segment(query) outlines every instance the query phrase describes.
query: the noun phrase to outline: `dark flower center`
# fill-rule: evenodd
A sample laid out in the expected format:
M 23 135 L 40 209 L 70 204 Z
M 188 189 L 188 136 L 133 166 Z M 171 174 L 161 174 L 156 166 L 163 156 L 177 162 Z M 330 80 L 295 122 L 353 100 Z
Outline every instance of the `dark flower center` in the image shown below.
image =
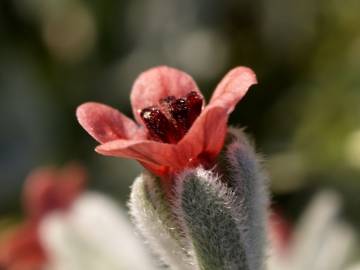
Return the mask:
M 185 96 L 177 99 L 173 96 L 169 96 L 160 100 L 158 105 L 145 108 L 141 110 L 140 115 L 149 132 L 150 139 L 167 143 L 176 143 L 185 135 L 201 112 L 203 103 L 202 97 L 196 91 L 191 91 Z

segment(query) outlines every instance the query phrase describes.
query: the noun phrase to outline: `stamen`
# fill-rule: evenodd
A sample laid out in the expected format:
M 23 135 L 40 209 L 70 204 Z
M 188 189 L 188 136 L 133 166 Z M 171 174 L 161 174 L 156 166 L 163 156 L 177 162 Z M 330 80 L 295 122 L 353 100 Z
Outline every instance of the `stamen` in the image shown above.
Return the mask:
M 140 114 L 140 115 L 146 126 L 149 131 L 150 135 L 153 139 L 167 143 L 175 143 L 179 140 L 179 136 L 176 131 L 175 127 L 173 125 L 166 117 L 157 106 L 153 106 L 143 109 Z
M 176 97 L 174 96 L 169 96 L 160 100 L 159 102 L 161 110 L 170 121 L 171 121 L 174 126 L 176 126 L 176 123 L 172 117 L 171 112 L 171 104 L 176 101 Z
M 152 139 L 168 143 L 176 143 L 184 136 L 201 112 L 203 103 L 202 97 L 196 91 L 191 91 L 186 96 L 177 99 L 173 96 L 169 96 L 164 98 L 159 101 L 159 106 L 153 106 L 146 108 L 141 111 L 140 115 L 146 126 L 149 131 L 149 134 Z
M 203 104 L 203 100 L 201 96 L 196 92 L 194 91 L 192 91 L 188 93 L 186 97 L 187 105 L 189 109 L 188 117 L 189 121 L 189 125 L 191 126 L 195 120 L 200 114 L 202 109 Z
M 187 105 L 186 99 L 182 98 L 178 99 L 177 99 L 170 104 L 170 110 L 169 110 L 172 117 L 175 121 L 179 132 L 181 133 L 182 138 L 191 126 L 191 124 L 189 121 L 188 112 L 189 114 L 189 108 Z

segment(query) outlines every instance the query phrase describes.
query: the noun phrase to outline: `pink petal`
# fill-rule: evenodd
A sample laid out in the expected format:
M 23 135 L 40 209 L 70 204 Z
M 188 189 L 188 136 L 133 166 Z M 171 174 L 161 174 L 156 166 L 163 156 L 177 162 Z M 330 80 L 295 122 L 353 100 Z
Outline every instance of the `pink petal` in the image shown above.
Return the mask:
M 5 239 L 0 246 L 0 263 L 1 269 L 15 270 L 16 269 L 20 270 L 21 269 L 43 269 L 44 266 L 47 260 L 47 257 L 43 248 L 39 240 L 38 229 L 36 225 L 32 224 L 24 224 L 17 228 L 8 235 Z
M 225 108 L 227 111 L 227 113 L 231 113 L 234 109 L 235 105 L 239 102 L 249 89 L 250 86 L 257 83 L 256 75 L 250 68 L 244 67 L 237 67 L 228 72 L 222 80 L 218 85 L 215 90 L 210 101 L 209 106 L 219 106 Z
M 99 146 L 95 149 L 98 153 L 109 156 L 122 157 L 134 159 L 143 162 L 149 166 L 159 167 L 166 166 L 174 168 L 179 168 L 183 162 L 180 155 L 179 157 L 176 153 L 175 145 L 145 140 L 123 140 L 119 140 L 113 141 L 103 144 Z
M 23 192 L 24 200 L 24 207 L 30 219 L 35 221 L 40 219 L 45 215 L 54 210 L 65 210 L 68 208 L 84 189 L 85 181 L 85 171 L 80 166 L 70 165 L 61 170 L 57 170 L 53 168 L 41 168 L 36 170 L 29 175 L 25 183 Z
M 117 110 L 109 106 L 102 104 L 93 102 L 89 102 L 81 105 L 77 108 L 76 114 L 79 122 L 84 129 L 94 138 L 101 143 L 105 143 L 109 141 L 120 139 L 124 139 L 133 137 L 140 136 L 141 131 L 139 127 L 130 119 L 121 113 Z
M 87 173 L 84 167 L 79 164 L 80 163 L 74 162 L 70 162 L 72 163 L 67 163 L 64 167 L 59 170 L 58 171 L 58 176 L 61 180 L 63 182 L 69 182 L 67 183 L 76 182 L 83 188 L 85 186 L 87 177 Z
M 35 170 L 30 173 L 25 182 L 23 189 L 23 196 L 24 208 L 28 216 L 32 218 L 37 219 L 41 218 L 45 213 L 47 209 L 45 201 L 47 196 L 48 192 L 57 181 L 57 172 L 55 168 L 49 167 L 41 168 Z
M 142 123 L 141 119 L 139 115 L 139 111 L 147 107 L 158 104 L 159 100 L 168 96 L 174 96 L 178 98 L 184 96 L 191 91 L 197 91 L 202 97 L 202 95 L 192 77 L 184 72 L 176 69 L 165 66 L 160 66 L 148 70 L 142 73 L 136 80 L 133 86 L 131 94 L 131 101 L 134 115 L 138 123 Z
M 200 154 L 206 155 L 210 159 L 215 158 L 221 150 L 223 145 L 226 134 L 227 128 L 227 122 L 228 116 L 226 110 L 220 107 L 212 106 L 207 106 L 193 124 L 189 131 L 180 141 L 177 146 L 179 154 L 180 152 L 188 162 L 189 164 L 192 160 L 196 160 Z
M 84 191 L 86 184 L 87 175 L 85 169 L 81 166 L 75 163 L 71 163 L 64 167 L 60 170 L 58 170 L 58 180 L 54 186 L 55 189 L 53 193 L 55 197 L 58 201 L 57 202 L 57 208 L 64 210 L 68 209 L 71 205 L 80 195 Z
M 289 249 L 291 244 L 293 229 L 291 223 L 284 217 L 280 211 L 276 209 L 271 209 L 274 210 L 270 213 L 268 222 L 270 239 L 275 250 L 275 252 L 277 252 L 281 255 L 287 254 L 285 253 L 289 251 Z

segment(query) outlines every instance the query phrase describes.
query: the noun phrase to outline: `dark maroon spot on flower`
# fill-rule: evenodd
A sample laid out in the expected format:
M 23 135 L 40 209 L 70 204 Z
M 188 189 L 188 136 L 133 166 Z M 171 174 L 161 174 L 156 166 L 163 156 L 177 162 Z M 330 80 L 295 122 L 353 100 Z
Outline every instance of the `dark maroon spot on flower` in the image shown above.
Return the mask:
M 171 102 L 169 110 L 171 116 L 175 121 L 178 132 L 182 135 L 180 136 L 183 137 L 187 131 L 191 126 L 192 123 L 190 123 L 188 115 L 189 115 L 189 108 L 187 105 L 186 99 L 182 98 L 181 98 Z
M 167 143 L 176 143 L 184 136 L 201 112 L 203 103 L 202 97 L 196 91 L 192 91 L 184 97 L 176 99 L 174 96 L 169 96 L 162 99 L 159 102 L 160 107 L 153 106 L 143 109 L 140 114 L 149 132 L 152 139 L 158 140 Z
M 186 97 L 187 105 L 189 109 L 189 115 L 190 127 L 192 124 L 201 112 L 203 104 L 203 100 L 202 98 L 197 92 L 193 91 L 189 93 L 188 93 Z
M 170 103 L 176 100 L 176 97 L 174 96 L 168 96 L 160 100 L 160 104 L 165 105 L 165 106 Z
M 167 143 L 175 143 L 179 140 L 178 135 L 174 126 L 167 118 L 159 108 L 155 106 L 151 106 L 142 110 L 140 115 L 150 133 L 150 137 L 155 140 L 161 141 Z

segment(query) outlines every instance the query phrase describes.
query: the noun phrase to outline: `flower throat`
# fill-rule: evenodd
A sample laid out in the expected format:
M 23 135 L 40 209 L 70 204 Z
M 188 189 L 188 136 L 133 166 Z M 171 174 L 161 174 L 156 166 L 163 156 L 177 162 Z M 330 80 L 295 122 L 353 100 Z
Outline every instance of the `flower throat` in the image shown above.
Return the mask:
M 141 110 L 140 115 L 149 132 L 150 139 L 167 143 L 176 143 L 185 135 L 201 112 L 203 103 L 203 99 L 196 91 L 191 91 L 185 96 L 177 99 L 173 96 L 169 96 L 164 98 L 159 101 L 159 105 L 150 106 Z

